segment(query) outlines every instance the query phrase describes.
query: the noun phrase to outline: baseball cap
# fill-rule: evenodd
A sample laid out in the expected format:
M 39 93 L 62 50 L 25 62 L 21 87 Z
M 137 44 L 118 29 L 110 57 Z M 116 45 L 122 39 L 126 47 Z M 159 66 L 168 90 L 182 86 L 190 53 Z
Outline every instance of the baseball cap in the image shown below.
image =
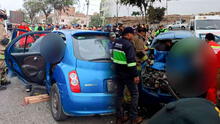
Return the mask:
M 129 33 L 134 34 L 134 29 L 131 27 L 126 27 L 123 32 L 122 35 L 124 35 Z
M 112 32 L 108 35 L 111 37 L 116 37 L 116 34 L 113 32 Z

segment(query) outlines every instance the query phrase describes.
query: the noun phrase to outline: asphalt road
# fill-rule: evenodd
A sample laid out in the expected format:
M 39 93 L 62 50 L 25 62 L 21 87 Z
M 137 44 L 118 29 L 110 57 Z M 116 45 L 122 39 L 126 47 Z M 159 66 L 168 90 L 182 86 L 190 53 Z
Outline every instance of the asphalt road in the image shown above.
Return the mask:
M 47 102 L 28 105 L 23 105 L 23 99 L 24 97 L 29 95 L 29 94 L 25 92 L 25 88 L 24 87 L 19 80 L 16 77 L 11 79 L 12 83 L 8 86 L 7 90 L 0 91 L 0 124 L 114 124 L 114 117 L 112 116 L 106 116 L 86 117 L 72 117 L 62 122 L 58 122 L 54 121 L 50 112 L 49 105 Z

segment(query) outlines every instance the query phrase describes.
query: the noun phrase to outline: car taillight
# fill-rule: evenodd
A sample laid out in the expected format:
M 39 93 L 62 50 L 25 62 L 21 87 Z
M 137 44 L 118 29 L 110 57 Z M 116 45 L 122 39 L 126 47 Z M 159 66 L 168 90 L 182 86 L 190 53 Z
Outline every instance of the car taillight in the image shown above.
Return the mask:
M 76 71 L 73 71 L 69 73 L 69 80 L 71 91 L 75 93 L 80 93 L 81 92 L 80 89 L 80 83 L 78 78 L 77 73 Z

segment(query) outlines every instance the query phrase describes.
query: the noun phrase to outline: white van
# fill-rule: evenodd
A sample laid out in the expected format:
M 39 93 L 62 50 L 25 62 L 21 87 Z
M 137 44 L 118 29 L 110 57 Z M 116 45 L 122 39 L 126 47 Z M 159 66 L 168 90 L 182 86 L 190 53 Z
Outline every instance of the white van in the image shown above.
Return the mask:
M 194 30 L 195 32 L 196 37 L 203 39 L 204 39 L 206 34 L 208 33 L 212 33 L 219 39 L 218 37 L 220 37 L 220 15 L 215 15 L 217 16 L 195 16 L 195 20 L 192 22 L 191 23 L 191 27 L 190 25 L 191 30 Z

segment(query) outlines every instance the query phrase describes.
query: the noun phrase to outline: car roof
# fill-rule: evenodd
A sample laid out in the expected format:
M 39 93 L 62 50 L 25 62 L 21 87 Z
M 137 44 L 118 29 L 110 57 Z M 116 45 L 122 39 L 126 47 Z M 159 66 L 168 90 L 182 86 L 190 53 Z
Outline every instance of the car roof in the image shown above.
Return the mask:
M 72 29 L 68 30 L 58 30 L 56 31 L 61 32 L 65 34 L 69 34 L 73 35 L 79 33 L 101 33 L 106 34 L 106 32 L 99 31 L 85 30 L 75 30 Z
M 167 31 L 169 32 L 162 33 L 158 35 L 155 39 L 159 40 L 162 39 L 160 40 L 165 39 L 182 39 L 186 38 L 193 37 L 193 33 L 189 31 Z
M 180 39 L 189 38 L 194 36 L 192 32 L 188 31 L 169 31 L 167 32 L 159 34 L 157 37 L 155 37 L 151 45 L 151 47 L 153 47 L 155 43 L 159 40 L 172 39 Z

